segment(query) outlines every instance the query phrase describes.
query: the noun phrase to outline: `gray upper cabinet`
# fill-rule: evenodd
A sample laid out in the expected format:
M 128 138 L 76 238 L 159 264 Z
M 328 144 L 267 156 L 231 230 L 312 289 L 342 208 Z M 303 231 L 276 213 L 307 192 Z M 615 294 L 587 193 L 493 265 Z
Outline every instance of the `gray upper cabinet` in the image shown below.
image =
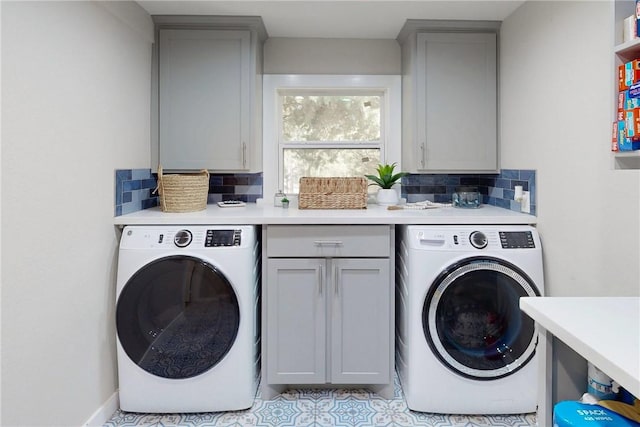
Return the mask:
M 165 170 L 193 170 L 206 169 L 217 172 L 237 171 L 252 172 L 261 170 L 262 41 L 259 32 L 237 22 L 215 21 L 210 24 L 203 22 L 185 22 L 164 17 L 162 23 L 157 28 L 157 159 Z
M 409 22 L 398 38 L 402 45 L 403 67 L 403 130 L 402 153 L 403 168 L 412 172 L 491 172 L 498 170 L 497 94 L 497 24 L 480 22 L 467 29 L 470 24 L 442 21 L 435 25 L 417 22 Z

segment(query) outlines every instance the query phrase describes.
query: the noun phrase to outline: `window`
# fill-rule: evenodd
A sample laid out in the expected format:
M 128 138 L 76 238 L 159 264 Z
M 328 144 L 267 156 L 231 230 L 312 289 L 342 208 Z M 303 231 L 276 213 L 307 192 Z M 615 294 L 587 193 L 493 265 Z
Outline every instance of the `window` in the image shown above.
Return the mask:
M 400 162 L 400 76 L 327 76 L 305 75 L 265 75 L 263 92 L 264 108 L 264 136 L 263 140 L 264 194 L 266 198 L 278 189 L 282 189 L 289 195 L 298 194 L 299 178 L 305 176 L 361 176 L 374 172 L 377 165 L 384 162 Z
M 282 135 L 284 141 L 289 142 L 303 141 L 307 142 L 322 141 L 331 141 L 335 142 L 348 141 L 356 142 L 379 141 L 381 133 L 381 107 L 380 103 L 382 94 L 374 95 L 357 95 L 343 94 L 331 95 L 334 91 L 327 91 L 328 95 L 306 95 L 281 93 Z
M 381 107 L 382 93 L 370 94 L 365 92 L 356 94 L 335 90 L 329 90 L 316 94 L 308 94 L 301 91 L 284 91 L 279 93 L 279 117 L 280 121 L 279 144 L 279 179 L 286 194 L 297 194 L 300 177 L 360 176 L 376 172 L 375 168 L 380 161 L 382 144 L 381 131 Z

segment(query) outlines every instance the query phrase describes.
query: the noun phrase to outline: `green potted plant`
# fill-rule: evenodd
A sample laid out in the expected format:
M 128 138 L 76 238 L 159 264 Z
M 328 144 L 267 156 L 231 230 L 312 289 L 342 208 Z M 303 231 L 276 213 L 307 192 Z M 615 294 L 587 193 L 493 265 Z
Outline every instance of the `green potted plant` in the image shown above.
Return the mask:
M 376 170 L 378 174 L 377 176 L 373 175 L 365 175 L 365 177 L 374 182 L 369 185 L 376 185 L 380 187 L 376 197 L 377 203 L 381 205 L 393 205 L 398 203 L 399 197 L 397 191 L 392 188 L 400 179 L 409 174 L 406 172 L 399 172 L 394 174 L 396 164 L 395 162 L 391 164 L 379 164 Z
M 288 208 L 289 206 L 289 199 L 285 197 L 284 196 L 281 200 L 283 209 L 284 208 Z

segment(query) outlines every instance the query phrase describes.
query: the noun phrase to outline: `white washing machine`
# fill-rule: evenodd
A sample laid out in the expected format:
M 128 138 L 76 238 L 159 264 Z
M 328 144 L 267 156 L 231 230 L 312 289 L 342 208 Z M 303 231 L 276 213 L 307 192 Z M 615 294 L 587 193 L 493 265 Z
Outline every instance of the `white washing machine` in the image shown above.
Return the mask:
M 535 352 L 538 338 L 534 322 L 519 309 L 519 298 L 525 296 L 540 296 L 544 293 L 541 243 L 536 229 L 529 226 L 484 226 L 402 226 L 398 235 L 396 271 L 396 289 L 397 369 L 408 407 L 415 411 L 449 414 L 513 414 L 535 412 L 537 405 L 538 372 Z
M 259 365 L 259 327 L 257 314 L 260 271 L 260 247 L 255 226 L 129 226 L 124 228 L 120 244 L 116 296 L 117 351 L 120 407 L 124 411 L 151 413 L 208 412 L 246 409 L 252 405 L 256 394 Z

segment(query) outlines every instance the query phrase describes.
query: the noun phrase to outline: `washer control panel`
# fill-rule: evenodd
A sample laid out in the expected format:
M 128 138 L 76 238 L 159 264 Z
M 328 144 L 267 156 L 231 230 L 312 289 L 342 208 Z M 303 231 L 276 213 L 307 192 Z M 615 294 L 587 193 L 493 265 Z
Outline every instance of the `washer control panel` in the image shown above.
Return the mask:
M 422 250 L 440 251 L 445 250 L 468 250 L 479 251 L 502 250 L 538 250 L 541 245 L 535 231 L 525 226 L 472 226 L 453 227 L 443 226 L 439 227 L 433 226 L 409 226 L 415 228 L 415 233 L 408 242 L 410 247 Z

